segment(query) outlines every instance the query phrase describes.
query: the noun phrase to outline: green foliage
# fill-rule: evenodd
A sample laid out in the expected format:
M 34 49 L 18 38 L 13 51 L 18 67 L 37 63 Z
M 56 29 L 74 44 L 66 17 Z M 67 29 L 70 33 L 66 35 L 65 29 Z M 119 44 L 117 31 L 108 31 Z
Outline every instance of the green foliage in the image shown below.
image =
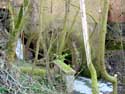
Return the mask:
M 110 39 L 106 46 L 106 50 L 120 50 L 124 48 L 125 47 L 122 47 L 120 42 L 110 41 Z M 124 45 L 123 44 L 123 46 L 124 46 Z
M 61 70 L 68 75 L 69 74 L 70 74 L 74 75 L 75 73 L 75 72 L 70 66 L 70 65 L 65 64 L 64 61 L 66 56 L 68 56 L 68 54 L 63 54 L 65 55 L 58 55 L 56 59 L 56 60 L 53 61 L 53 63 L 57 65 L 60 69 Z
M 4 94 L 8 92 L 8 90 L 6 88 L 2 87 L 0 87 L 0 94 Z
M 43 93 L 42 92 L 41 85 L 39 83 L 35 83 L 31 86 L 31 90 L 34 91 L 35 94 Z

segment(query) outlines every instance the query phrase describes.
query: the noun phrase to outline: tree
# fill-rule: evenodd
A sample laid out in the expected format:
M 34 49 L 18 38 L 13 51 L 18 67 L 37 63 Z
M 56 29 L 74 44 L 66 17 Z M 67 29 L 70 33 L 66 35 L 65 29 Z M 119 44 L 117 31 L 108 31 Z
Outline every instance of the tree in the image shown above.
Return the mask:
M 80 0 L 80 6 L 81 14 L 82 22 L 82 26 L 83 32 L 82 30 L 84 41 L 85 49 L 87 61 L 87 65 L 91 75 L 92 83 L 92 93 L 95 94 L 99 94 L 98 84 L 96 71 L 94 66 L 92 62 L 91 55 L 91 50 L 89 42 L 89 37 L 87 25 L 86 15 L 85 4 L 84 0 Z

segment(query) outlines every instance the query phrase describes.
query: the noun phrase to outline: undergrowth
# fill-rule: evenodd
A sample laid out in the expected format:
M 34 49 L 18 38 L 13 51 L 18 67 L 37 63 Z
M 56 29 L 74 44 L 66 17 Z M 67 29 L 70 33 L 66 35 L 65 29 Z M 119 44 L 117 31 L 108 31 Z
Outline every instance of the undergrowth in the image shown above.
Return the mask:
M 44 78 L 42 78 L 38 76 L 25 74 L 23 73 L 19 70 L 19 66 L 18 66 L 14 64 L 12 66 L 13 70 L 9 70 L 6 66 L 6 62 L 2 62 L 4 61 L 2 57 L 2 60 L 0 56 L 0 94 L 65 94 L 64 90 L 56 90 L 58 89 L 56 88 L 58 84 L 59 83 L 53 83 L 56 85 L 50 85 L 48 82 L 46 77 Z M 62 89 L 62 87 L 57 88 L 59 89 L 59 88 Z M 16 62 L 20 63 L 19 61 Z

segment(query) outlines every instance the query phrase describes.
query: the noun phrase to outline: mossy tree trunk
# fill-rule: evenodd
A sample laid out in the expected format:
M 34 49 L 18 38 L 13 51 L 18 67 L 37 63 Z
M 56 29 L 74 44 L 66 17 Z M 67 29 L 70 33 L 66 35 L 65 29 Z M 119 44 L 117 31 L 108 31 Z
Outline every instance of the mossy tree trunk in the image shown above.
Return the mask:
M 116 76 L 112 76 L 107 73 L 105 65 L 105 40 L 107 28 L 107 20 L 108 14 L 109 4 L 109 0 L 103 0 L 104 6 L 103 5 L 102 16 L 101 21 L 99 25 L 101 26 L 100 29 L 101 27 L 101 31 L 99 33 L 99 41 L 98 39 L 99 43 L 98 48 L 99 49 L 98 53 L 96 57 L 97 57 L 97 62 L 102 76 L 107 80 L 113 84 L 113 94 L 117 94 L 117 77 Z
M 16 34 L 16 36 L 14 36 L 12 35 L 14 34 L 10 35 L 9 40 L 7 44 L 7 59 L 9 63 L 12 63 L 14 60 L 16 54 L 15 49 L 16 51 L 16 46 L 19 34 L 20 33 Z
M 19 10 L 18 14 L 15 16 L 14 13 L 15 15 L 14 6 L 13 8 L 10 2 L 8 4 L 9 8 L 8 6 L 11 16 L 11 20 L 10 18 L 11 24 L 10 22 L 11 26 L 11 29 L 9 33 L 9 37 L 8 40 L 9 38 L 7 45 L 7 59 L 9 63 L 12 63 L 14 61 L 15 55 L 16 51 L 15 53 L 17 41 L 21 32 L 22 32 L 26 23 L 27 15 L 29 8 L 29 0 L 24 0 L 22 5 Z

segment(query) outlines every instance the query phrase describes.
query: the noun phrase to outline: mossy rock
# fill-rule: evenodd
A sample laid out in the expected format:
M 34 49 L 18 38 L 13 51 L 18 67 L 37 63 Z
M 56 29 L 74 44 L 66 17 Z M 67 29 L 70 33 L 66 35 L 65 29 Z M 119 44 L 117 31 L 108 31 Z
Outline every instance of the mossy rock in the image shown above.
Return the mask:
M 67 75 L 74 75 L 75 73 L 75 71 L 68 65 L 63 62 L 64 61 L 59 60 L 55 60 L 53 63 L 58 67 L 59 67 L 59 69 L 65 73 Z

